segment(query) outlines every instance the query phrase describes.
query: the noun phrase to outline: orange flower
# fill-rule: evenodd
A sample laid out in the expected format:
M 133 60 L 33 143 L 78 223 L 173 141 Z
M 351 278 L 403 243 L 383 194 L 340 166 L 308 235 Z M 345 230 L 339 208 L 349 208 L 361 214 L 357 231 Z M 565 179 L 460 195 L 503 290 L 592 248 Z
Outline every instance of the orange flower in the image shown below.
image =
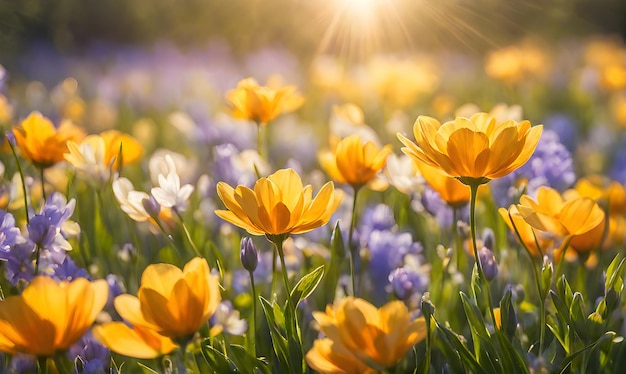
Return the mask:
M 527 223 L 519 213 L 515 205 L 511 205 L 508 211 L 504 208 L 499 208 L 498 212 L 504 220 L 511 231 L 515 233 L 516 228 L 520 236 L 524 246 L 526 246 L 532 255 L 540 257 L 547 254 L 553 247 L 553 240 L 550 238 L 533 231 L 533 227 Z
M 266 178 L 261 178 L 255 183 L 254 190 L 244 186 L 238 186 L 234 189 L 224 182 L 219 182 L 217 186 L 218 195 L 228 210 L 216 210 L 215 214 L 227 221 L 246 230 L 253 235 L 276 235 L 305 233 L 326 224 L 339 205 L 342 196 L 335 192 L 333 183 L 328 181 L 313 200 L 311 185 L 303 187 L 301 179 L 293 169 L 282 169 Z
M 400 301 L 391 301 L 379 309 L 363 299 L 348 297 L 333 306 L 328 306 L 325 313 L 317 312 L 313 314 L 320 326 L 321 331 L 334 343 L 335 351 L 339 353 L 346 351 L 350 352 L 363 363 L 369 366 L 389 367 L 398 362 L 412 346 L 424 339 L 426 335 L 426 323 L 423 317 L 413 320 L 406 306 Z M 321 365 L 323 360 L 310 362 L 311 356 L 307 355 L 311 366 Z M 314 353 L 313 358 L 318 357 Z
M 287 86 L 276 88 L 261 86 L 252 78 L 248 78 L 238 82 L 237 88 L 227 92 L 226 98 L 233 110 L 232 115 L 237 118 L 247 119 L 255 122 L 260 125 L 265 125 L 269 122 L 283 113 L 291 112 L 299 108 L 303 104 L 303 99 L 296 91 L 296 86 Z
M 465 185 L 455 178 L 450 177 L 441 173 L 439 170 L 424 163 L 419 163 L 417 166 L 422 175 L 426 181 L 440 196 L 445 202 L 451 206 L 462 206 L 468 203 L 470 199 L 470 189 Z
M 105 346 L 115 352 L 123 355 L 141 359 L 153 359 L 173 351 L 178 346 L 169 338 L 161 335 L 147 328 L 139 326 L 135 326 L 131 328 L 122 322 L 110 322 L 93 328 L 93 335 Z
M 170 264 L 151 264 L 143 272 L 137 297 L 127 294 L 118 296 L 114 301 L 115 308 L 122 318 L 134 326 L 148 329 L 165 336 L 173 338 L 186 338 L 190 336 L 204 325 L 215 311 L 221 299 L 218 277 L 211 275 L 206 260 L 196 257 L 187 263 L 182 271 L 177 267 Z
M 33 112 L 17 126 L 12 129 L 21 156 L 30 161 L 37 166 L 42 168 L 46 168 L 64 160 L 64 154 L 68 151 L 67 144 L 68 141 L 78 141 L 84 137 L 83 131 L 79 128 L 75 126 L 69 121 L 63 121 L 57 130 L 49 119 L 43 116 L 38 112 Z
M 333 153 L 330 152 L 320 153 L 318 158 L 322 167 L 334 181 L 352 186 L 358 188 L 373 180 L 385 165 L 387 157 L 392 153 L 391 145 L 387 145 L 380 149 L 372 142 L 363 143 L 359 135 L 351 135 L 338 142 Z
M 352 352 L 340 344 L 335 343 L 330 339 L 325 338 L 323 339 L 318 339 L 314 342 L 313 347 L 306 353 L 306 360 L 310 367 L 320 373 L 325 374 L 374 374 L 379 372 L 366 365 L 353 355 Z
M 558 237 L 571 237 L 584 234 L 590 231 L 603 222 L 605 216 L 603 211 L 594 200 L 586 197 L 581 197 L 565 200 L 558 191 L 542 185 L 537 191 L 537 201 L 524 194 L 520 199 L 520 204 L 516 206 L 519 213 L 529 225 L 538 230 L 548 232 Z
M 91 282 L 84 278 L 78 278 L 71 282 L 66 281 L 58 283 L 53 279 L 43 276 L 38 276 L 29 284 L 20 296 L 9 296 L 0 302 L 0 351 L 11 354 L 24 353 L 39 356 L 51 356 L 59 351 L 63 351 L 78 340 L 90 328 L 98 314 L 103 308 L 108 298 L 108 286 L 105 280 L 99 280 Z
M 418 117 L 413 128 L 417 145 L 399 133 L 398 137 L 405 146 L 402 151 L 413 158 L 416 164 L 424 163 L 440 170 L 449 176 L 460 179 L 464 184 L 476 184 L 485 183 L 492 179 L 505 176 L 520 167 L 530 158 L 538 143 L 543 129 L 542 125 L 532 127 L 529 121 L 518 122 L 511 120 L 497 123 L 495 117 L 485 113 L 477 113 L 469 118 L 458 117 L 454 120 L 442 124 L 434 118 L 423 116 Z

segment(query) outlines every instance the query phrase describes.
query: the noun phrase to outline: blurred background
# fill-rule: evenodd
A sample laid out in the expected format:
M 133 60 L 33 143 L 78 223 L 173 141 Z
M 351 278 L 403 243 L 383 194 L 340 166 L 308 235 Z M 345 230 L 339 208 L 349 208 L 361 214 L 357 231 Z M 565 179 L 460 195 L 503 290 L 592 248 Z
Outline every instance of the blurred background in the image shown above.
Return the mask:
M 268 46 L 284 48 L 305 63 L 321 52 L 341 54 L 350 60 L 361 59 L 374 52 L 409 52 L 426 49 L 453 49 L 474 53 L 505 46 L 523 37 L 532 37 L 551 42 L 594 33 L 624 35 L 626 31 L 626 2 L 622 0 L 535 0 L 514 1 L 494 0 L 188 0 L 181 1 L 161 0 L 110 0 L 106 1 L 84 0 L 39 1 L 35 0 L 4 0 L 0 6 L 0 63 L 11 70 L 19 69 L 21 57 L 37 48 L 45 47 L 59 54 L 82 54 L 102 45 L 150 46 L 165 40 L 183 49 L 201 48 L 212 42 L 223 42 L 236 57 Z

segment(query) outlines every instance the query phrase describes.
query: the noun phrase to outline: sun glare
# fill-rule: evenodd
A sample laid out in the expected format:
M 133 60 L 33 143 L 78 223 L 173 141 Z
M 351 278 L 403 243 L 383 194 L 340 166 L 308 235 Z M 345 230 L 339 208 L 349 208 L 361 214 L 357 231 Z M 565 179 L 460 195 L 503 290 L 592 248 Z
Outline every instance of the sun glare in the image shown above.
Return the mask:
M 324 9 L 329 18 L 323 22 L 328 22 L 319 50 L 320 54 L 330 53 L 349 60 L 361 60 L 374 53 L 379 52 L 380 48 L 406 38 L 405 28 L 398 14 L 397 0 L 327 0 Z

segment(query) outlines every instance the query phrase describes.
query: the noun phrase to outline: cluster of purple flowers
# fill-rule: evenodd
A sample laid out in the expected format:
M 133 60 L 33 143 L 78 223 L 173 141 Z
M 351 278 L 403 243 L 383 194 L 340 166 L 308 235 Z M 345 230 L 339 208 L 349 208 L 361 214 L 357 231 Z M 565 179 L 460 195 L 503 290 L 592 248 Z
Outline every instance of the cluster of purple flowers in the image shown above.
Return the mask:
M 407 265 L 405 260 L 409 257 L 423 263 L 421 258 L 422 246 L 419 242 L 414 242 L 411 234 L 407 232 L 399 232 L 394 217 L 392 208 L 384 204 L 380 204 L 369 208 L 363 213 L 359 230 L 360 245 L 369 250 L 368 270 L 371 290 L 374 301 L 381 303 L 385 301 L 389 292 L 394 292 L 395 296 L 401 299 L 409 298 L 414 294 L 425 290 L 428 284 L 428 274 L 422 273 L 418 267 Z
M 507 207 L 511 204 L 516 202 L 523 193 L 533 196 L 539 186 L 549 186 L 557 190 L 562 191 L 572 186 L 576 180 L 572 156 L 566 147 L 561 142 L 558 134 L 547 129 L 543 134 L 533 155 L 526 164 L 507 176 L 491 181 L 490 186 L 495 202 L 500 206 Z

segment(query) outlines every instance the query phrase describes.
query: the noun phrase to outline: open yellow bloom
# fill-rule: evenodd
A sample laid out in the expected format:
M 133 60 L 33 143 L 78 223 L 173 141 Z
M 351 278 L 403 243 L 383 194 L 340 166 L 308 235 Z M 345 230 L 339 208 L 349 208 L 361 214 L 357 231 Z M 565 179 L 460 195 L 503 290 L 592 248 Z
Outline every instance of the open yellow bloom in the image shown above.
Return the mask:
M 217 186 L 218 195 L 228 210 L 216 210 L 215 214 L 225 220 L 244 229 L 253 235 L 275 235 L 304 233 L 326 224 L 338 207 L 341 200 L 341 194 L 336 193 L 332 182 L 326 183 L 320 190 L 315 198 L 312 197 L 312 185 L 303 186 L 301 179 L 293 169 L 281 169 L 268 177 L 259 179 L 256 183 L 253 190 L 245 186 L 239 185 L 235 189 L 223 182 L 219 182 Z
M 516 229 L 523 243 L 532 255 L 540 257 L 547 254 L 553 247 L 553 239 L 534 232 L 532 226 L 527 223 L 519 213 L 515 205 L 511 205 L 508 210 L 504 208 L 499 208 L 499 213 L 509 228 L 514 234 Z
M 66 281 L 58 283 L 49 277 L 38 276 L 29 284 L 20 296 L 9 296 L 0 302 L 0 350 L 11 354 L 24 353 L 39 356 L 51 356 L 59 351 L 63 351 L 78 340 L 90 328 L 98 314 L 103 308 L 108 298 L 108 286 L 106 280 L 99 280 L 91 282 L 84 278 L 78 278 L 71 282 Z
M 342 346 L 365 364 L 373 368 L 388 367 L 393 365 L 401 359 L 411 347 L 426 337 L 426 323 L 423 317 L 413 320 L 406 306 L 400 301 L 391 301 L 379 309 L 365 300 L 359 298 L 347 297 L 334 306 L 327 306 L 325 313 L 315 311 L 313 315 L 319 324 L 321 330 L 337 347 Z M 335 348 L 337 352 L 341 352 L 340 348 Z M 316 364 L 309 362 L 310 365 Z
M 206 323 L 216 309 L 221 299 L 218 277 L 211 275 L 209 267 L 205 259 L 197 257 L 187 263 L 183 270 L 171 264 L 151 264 L 143 272 L 137 297 L 127 294 L 117 296 L 113 303 L 119 315 L 132 325 L 147 328 L 167 337 L 176 338 L 186 338 L 190 336 Z
M 109 181 L 111 176 L 111 172 L 117 170 L 121 165 L 125 165 L 133 162 L 139 159 L 143 152 L 143 148 L 137 140 L 130 136 L 115 130 L 109 130 L 101 133 L 87 136 L 79 143 L 72 141 L 68 141 L 67 148 L 69 152 L 64 155 L 65 159 L 79 172 L 86 176 L 87 181 L 93 184 L 100 186 Z
M 399 133 L 398 137 L 405 146 L 402 151 L 413 158 L 414 162 L 427 164 L 440 170 L 451 177 L 458 178 L 465 184 L 476 183 L 485 183 L 492 179 L 505 176 L 523 165 L 530 158 L 538 143 L 543 129 L 542 125 L 532 127 L 529 121 L 518 122 L 511 120 L 498 123 L 494 117 L 486 113 L 476 113 L 469 118 L 458 117 L 454 120 L 442 124 L 434 118 L 423 116 L 417 118 L 413 130 L 417 145 Z
M 111 350 L 119 354 L 141 359 L 152 359 L 170 353 L 178 346 L 169 338 L 159 334 L 152 330 L 139 326 L 135 326 L 131 328 L 123 322 L 110 322 L 93 328 L 93 335 L 104 345 Z
M 315 340 L 312 348 L 306 353 L 306 360 L 309 366 L 316 371 L 323 374 L 375 374 L 377 371 L 363 363 L 341 344 L 335 343 L 330 339 L 324 338 Z
M 466 204 L 470 201 L 470 189 L 458 180 L 443 174 L 437 169 L 423 163 L 417 165 L 420 172 L 426 181 L 440 196 L 446 203 L 453 207 L 458 206 L 462 206 Z
M 537 190 L 537 199 L 536 201 L 527 195 L 523 195 L 520 199 L 520 204 L 516 206 L 519 213 L 529 225 L 536 229 L 550 233 L 558 237 L 571 237 L 584 234 L 590 231 L 600 224 L 604 221 L 605 215 L 603 211 L 594 200 L 586 197 L 579 197 L 565 200 L 559 192 L 549 187 L 543 186 Z
M 274 88 L 266 86 L 261 86 L 252 78 L 247 78 L 238 82 L 237 88 L 227 92 L 226 98 L 232 109 L 232 115 L 237 118 L 252 120 L 261 125 L 265 125 L 272 120 L 281 114 L 293 111 L 299 108 L 303 104 L 303 99 L 296 91 L 296 86 L 286 86 L 278 88 Z
M 57 129 L 48 118 L 44 117 L 41 113 L 33 112 L 17 126 L 13 128 L 13 133 L 21 155 L 39 167 L 46 168 L 64 160 L 64 154 L 68 151 L 67 144 L 68 141 L 78 141 L 84 137 L 84 132 L 69 121 L 63 121 L 58 129 Z
M 387 157 L 392 153 L 391 145 L 387 145 L 380 149 L 371 141 L 363 143 L 359 135 L 351 135 L 338 142 L 333 153 L 330 152 L 320 153 L 318 157 L 322 168 L 326 171 L 333 180 L 339 183 L 348 184 L 356 188 L 360 187 L 373 180 L 385 165 Z

